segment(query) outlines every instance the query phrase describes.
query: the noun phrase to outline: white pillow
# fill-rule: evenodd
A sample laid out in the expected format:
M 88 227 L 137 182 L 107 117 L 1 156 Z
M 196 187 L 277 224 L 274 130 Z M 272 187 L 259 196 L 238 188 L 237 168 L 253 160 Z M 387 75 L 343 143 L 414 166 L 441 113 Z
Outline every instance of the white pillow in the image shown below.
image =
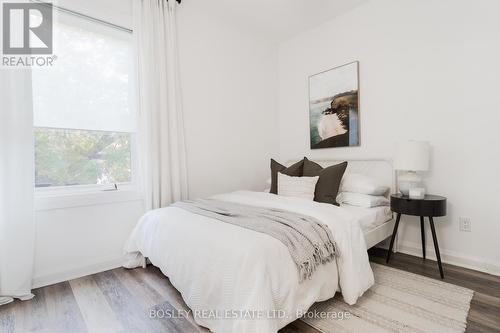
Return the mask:
M 343 178 L 341 184 L 340 188 L 340 192 L 349 192 L 380 196 L 385 194 L 389 191 L 389 187 L 379 185 L 376 181 L 369 177 L 365 175 L 356 173 L 346 173 Z
M 303 199 L 313 200 L 315 191 L 316 184 L 320 176 L 310 177 L 297 177 L 289 176 L 278 172 L 278 195 L 292 197 L 305 198 Z
M 337 195 L 336 201 L 340 204 L 345 204 L 353 206 L 363 207 L 368 208 L 382 206 L 389 206 L 389 201 L 386 197 L 382 196 L 369 195 L 365 194 L 348 192 L 342 192 Z

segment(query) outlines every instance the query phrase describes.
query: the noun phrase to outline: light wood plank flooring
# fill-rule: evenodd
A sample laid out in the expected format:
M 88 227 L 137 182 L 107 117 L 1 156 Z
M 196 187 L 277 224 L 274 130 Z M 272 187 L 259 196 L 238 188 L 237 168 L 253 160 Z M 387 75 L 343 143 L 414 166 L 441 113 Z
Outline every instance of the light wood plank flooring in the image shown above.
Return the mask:
M 192 316 L 179 319 L 150 319 L 149 310 L 160 303 L 163 310 L 189 310 L 180 295 L 161 272 L 152 265 L 146 269 L 125 270 L 121 268 L 34 290 L 36 296 L 33 300 L 24 302 L 18 301 L 0 307 L 0 332 L 65 332 L 176 332 L 189 333 L 209 331 L 196 325 Z M 475 290 L 468 319 L 467 332 L 500 332 L 500 277 L 490 275 L 450 265 L 444 265 L 445 273 L 445 281 Z M 395 254 L 389 266 L 434 278 L 439 278 L 439 273 L 435 262 L 430 260 L 424 261 L 420 258 L 403 254 Z M 298 320 L 279 331 L 282 333 L 293 333 L 298 332 L 319 333 L 314 329 Z M 385 264 L 386 251 L 373 248 L 370 252 L 370 259 L 374 262 Z

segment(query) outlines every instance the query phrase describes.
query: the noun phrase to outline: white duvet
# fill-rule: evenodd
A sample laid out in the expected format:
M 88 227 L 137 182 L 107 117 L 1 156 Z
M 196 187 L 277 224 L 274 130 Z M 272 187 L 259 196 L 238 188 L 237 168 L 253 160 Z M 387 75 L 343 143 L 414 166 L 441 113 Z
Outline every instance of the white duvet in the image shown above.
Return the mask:
M 358 222 L 350 213 L 339 207 L 298 198 L 284 197 L 262 192 L 239 191 L 212 197 L 216 199 L 257 206 L 283 209 L 315 217 L 330 227 L 340 254 L 336 261 L 320 266 L 310 279 L 300 283 L 297 268 L 284 244 L 268 235 L 188 212 L 179 208 L 171 207 L 150 211 L 143 216 L 132 233 L 126 247 L 128 259 L 124 266 L 130 268 L 140 266 L 141 258 L 146 257 L 168 277 L 193 312 L 196 322 L 214 332 L 275 332 L 300 316 L 315 302 L 332 298 L 336 291 L 341 291 L 344 299 L 348 304 L 353 304 L 375 281 L 369 264 L 364 237 Z

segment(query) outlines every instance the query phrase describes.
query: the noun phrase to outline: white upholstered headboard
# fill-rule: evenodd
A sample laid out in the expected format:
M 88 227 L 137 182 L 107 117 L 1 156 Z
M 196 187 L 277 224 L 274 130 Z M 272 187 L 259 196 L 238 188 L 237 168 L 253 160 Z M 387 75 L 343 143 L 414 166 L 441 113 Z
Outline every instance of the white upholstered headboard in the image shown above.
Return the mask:
M 391 188 L 391 193 L 395 193 L 395 172 L 391 160 L 381 159 L 348 159 L 344 160 L 312 160 L 324 167 L 331 166 L 346 161 L 348 162 L 348 166 L 345 173 L 358 173 L 366 175 L 377 180 L 380 184 Z M 297 161 L 289 161 L 286 165 L 291 165 Z

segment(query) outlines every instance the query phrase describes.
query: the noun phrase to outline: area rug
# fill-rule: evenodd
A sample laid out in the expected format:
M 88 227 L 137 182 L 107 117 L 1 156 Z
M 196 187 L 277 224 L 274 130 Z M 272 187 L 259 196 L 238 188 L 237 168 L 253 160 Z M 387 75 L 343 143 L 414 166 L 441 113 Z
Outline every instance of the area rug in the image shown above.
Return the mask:
M 395 332 L 456 333 L 465 331 L 468 312 L 473 294 L 472 290 L 419 275 L 372 263 L 376 284 L 364 294 L 355 305 L 350 306 L 343 302 L 341 297 L 337 294 L 333 299 L 313 305 L 309 311 L 301 320 L 320 331 L 325 333 L 350 332 L 360 333 Z

